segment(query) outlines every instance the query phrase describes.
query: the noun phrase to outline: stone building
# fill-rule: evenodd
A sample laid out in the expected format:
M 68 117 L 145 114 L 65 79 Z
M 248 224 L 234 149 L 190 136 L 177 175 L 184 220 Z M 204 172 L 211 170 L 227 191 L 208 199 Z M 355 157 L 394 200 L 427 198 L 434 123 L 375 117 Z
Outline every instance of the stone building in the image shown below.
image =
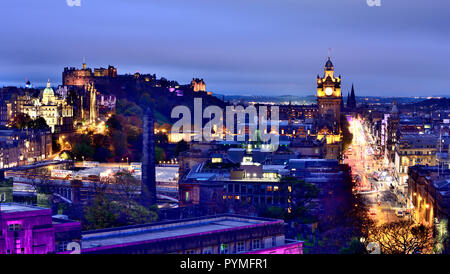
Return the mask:
M 52 136 L 50 131 L 40 130 L 26 130 L 8 129 L 6 130 L 0 130 L 0 168 L 8 168 L 32 163 L 45 160 L 52 155 Z
M 327 153 L 325 157 L 328 159 L 339 159 L 342 147 L 341 111 L 342 105 L 341 80 L 341 76 L 334 76 L 334 66 L 329 56 L 325 65 L 323 77 L 317 75 L 317 93 L 318 115 L 316 121 L 316 126 L 317 138 L 320 139 L 326 138 L 327 142 Z
M 206 92 L 206 85 L 203 79 L 195 78 L 191 81 L 191 88 L 192 88 L 194 92 Z
M 416 165 L 408 169 L 408 198 L 409 204 L 413 209 L 413 218 L 418 222 L 432 226 L 441 220 L 449 220 L 450 212 L 450 169 L 439 170 L 437 166 L 430 166 Z
M 54 90 L 51 88 L 50 81 L 48 81 L 47 86 L 42 92 L 38 98 L 29 98 L 29 101 L 23 104 L 19 107 L 19 111 L 26 114 L 30 116 L 31 119 L 35 119 L 39 117 L 43 117 L 53 133 L 60 131 L 64 128 L 69 131 L 73 128 L 73 110 L 72 106 L 68 104 L 65 98 L 62 98 L 55 94 Z
M 8 203 L 6 204 L 0 204 L 0 254 L 40 254 L 63 253 L 71 253 L 66 249 L 70 243 L 74 243 L 81 247 L 81 224 L 74 221 L 56 218 L 52 218 L 50 209 L 43 208 L 20 204 Z
M 247 253 L 268 254 L 303 254 L 303 242 L 285 239 L 284 221 L 280 220 L 227 214 L 220 215 L 178 220 L 100 230 L 89 231 L 83 232 L 81 253 L 86 254 L 243 254 Z M 132 237 L 126 236 L 132 234 Z
M 401 135 L 395 146 L 395 154 L 394 158 L 395 170 L 398 176 L 399 184 L 406 184 L 408 173 L 408 167 L 416 165 L 426 165 L 433 166 L 437 164 L 437 158 L 436 151 L 437 153 L 438 136 L 426 134 L 405 134 Z

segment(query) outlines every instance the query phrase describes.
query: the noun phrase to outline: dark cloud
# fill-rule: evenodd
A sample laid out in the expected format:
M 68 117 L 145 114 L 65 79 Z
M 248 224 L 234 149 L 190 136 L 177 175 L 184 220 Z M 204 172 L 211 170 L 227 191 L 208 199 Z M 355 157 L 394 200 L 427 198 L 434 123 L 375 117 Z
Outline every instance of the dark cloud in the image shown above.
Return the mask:
M 0 31 L 0 83 L 22 83 L 26 76 L 36 83 L 44 83 L 49 77 L 56 82 L 61 80 L 61 72 L 65 66 L 79 66 L 84 55 L 91 66 L 106 66 L 110 64 L 117 66 L 120 73 L 149 72 L 187 83 L 193 76 L 206 79 L 208 89 L 218 92 L 266 94 L 291 94 L 306 95 L 314 92 L 316 75 L 322 72 L 328 48 L 332 47 L 332 56 L 337 72 L 342 74 L 344 89 L 348 89 L 353 81 L 359 94 L 399 95 L 450 95 L 446 85 L 450 68 L 450 29 L 450 1 L 381 0 L 381 7 L 369 7 L 364 0 L 136 0 L 132 1 L 110 0 L 81 0 L 82 7 L 69 8 L 64 0 L 42 0 L 36 1 L 16 0 L 1 2 Z

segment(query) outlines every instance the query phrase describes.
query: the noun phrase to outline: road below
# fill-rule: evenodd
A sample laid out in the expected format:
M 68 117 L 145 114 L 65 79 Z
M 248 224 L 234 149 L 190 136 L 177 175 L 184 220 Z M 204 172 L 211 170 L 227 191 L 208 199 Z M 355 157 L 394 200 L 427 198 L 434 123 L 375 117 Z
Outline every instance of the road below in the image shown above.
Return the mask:
M 399 186 L 394 177 L 390 175 L 389 168 L 385 161 L 374 153 L 377 149 L 372 138 L 364 128 L 361 120 L 353 118 L 349 122 L 351 131 L 353 135 L 353 141 L 345 153 L 345 157 L 344 162 L 352 167 L 352 177 L 357 182 L 355 192 L 363 197 L 363 201 L 369 206 L 369 215 L 380 224 L 397 221 L 406 218 L 406 205 L 403 201 L 405 186 Z

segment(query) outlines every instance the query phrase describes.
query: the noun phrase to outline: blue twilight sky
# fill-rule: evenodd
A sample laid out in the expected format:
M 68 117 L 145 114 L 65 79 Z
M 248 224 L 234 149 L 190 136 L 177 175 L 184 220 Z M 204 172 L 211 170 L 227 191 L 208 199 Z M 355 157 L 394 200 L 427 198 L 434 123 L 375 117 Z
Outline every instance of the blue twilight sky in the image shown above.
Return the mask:
M 0 5 L 0 85 L 23 85 L 26 77 L 36 85 L 42 85 L 49 77 L 54 85 L 60 84 L 62 71 L 65 66 L 81 66 L 83 55 L 90 67 L 115 65 L 120 73 L 152 73 L 185 83 L 194 77 L 205 78 L 208 90 L 223 94 L 268 95 L 312 95 L 315 91 L 316 74 L 322 74 L 329 47 L 336 72 L 343 76 L 343 91 L 346 95 L 353 81 L 358 95 L 404 96 L 435 95 L 450 95 L 450 0 L 381 0 L 380 7 L 369 7 L 365 0 L 81 0 L 81 7 L 69 7 L 65 0 L 1 0 Z

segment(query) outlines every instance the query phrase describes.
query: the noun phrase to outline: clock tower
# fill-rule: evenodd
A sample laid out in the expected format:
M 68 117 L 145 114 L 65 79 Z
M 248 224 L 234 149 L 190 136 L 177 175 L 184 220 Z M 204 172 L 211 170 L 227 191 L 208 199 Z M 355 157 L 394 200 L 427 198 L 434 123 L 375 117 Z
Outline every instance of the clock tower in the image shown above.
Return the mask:
M 341 76 L 334 77 L 334 67 L 329 56 L 324 69 L 324 77 L 317 76 L 317 92 L 318 114 L 318 119 L 327 121 L 328 126 L 330 131 L 334 134 L 340 134 L 340 117 L 342 97 L 341 90 Z

